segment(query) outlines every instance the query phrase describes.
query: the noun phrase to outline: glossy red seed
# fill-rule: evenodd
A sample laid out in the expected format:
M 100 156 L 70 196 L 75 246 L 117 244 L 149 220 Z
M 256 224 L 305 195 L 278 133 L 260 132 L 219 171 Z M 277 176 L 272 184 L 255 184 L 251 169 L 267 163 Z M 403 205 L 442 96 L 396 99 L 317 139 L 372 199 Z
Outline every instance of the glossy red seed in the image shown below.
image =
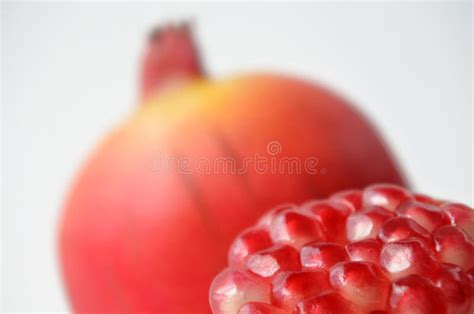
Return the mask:
M 360 312 L 355 309 L 355 306 L 341 296 L 335 291 L 328 291 L 320 294 L 316 296 L 310 297 L 304 300 L 297 305 L 297 310 L 299 314 L 355 314 Z
M 431 205 L 426 204 L 412 200 L 409 200 L 402 203 L 396 210 L 397 214 L 400 216 L 411 218 L 413 220 L 425 229 L 430 232 L 439 227 L 449 222 L 443 211 L 439 207 Z
M 274 218 L 280 213 L 287 210 L 297 210 L 298 208 L 299 207 L 295 204 L 291 203 L 285 203 L 275 207 L 270 210 L 260 218 L 256 225 L 257 225 L 257 227 L 266 229 L 270 228 Z
M 350 262 L 343 262 L 338 264 L 331 268 L 330 273 L 330 282 L 334 289 L 339 292 L 342 296 L 358 306 L 358 308 L 366 311 L 385 310 L 390 288 L 390 283 L 389 279 L 381 270 L 377 265 L 369 262 Z
M 412 274 L 417 274 L 426 276 L 430 274 L 438 268 L 438 264 L 433 254 L 426 244 L 422 240 L 413 238 L 411 239 L 403 240 L 384 244 L 380 256 L 380 265 L 388 272 L 392 279 L 400 278 Z
M 379 239 L 386 243 L 391 242 L 403 240 L 414 237 L 419 238 L 424 240 L 426 244 L 432 245 L 431 235 L 423 228 L 414 221 L 408 218 L 400 217 L 395 217 L 386 221 L 381 228 L 378 235 Z
M 300 253 L 300 259 L 303 269 L 310 270 L 315 270 L 320 269 L 327 270 L 335 264 L 339 262 L 347 261 L 347 255 L 345 251 L 344 247 L 333 243 L 326 243 L 313 243 L 307 244 L 301 248 Z
M 338 193 L 325 200 L 310 201 L 300 206 L 286 204 L 275 208 L 261 219 L 256 228 L 246 230 L 237 237 L 229 251 L 229 264 L 239 270 L 229 275 L 219 275 L 212 284 L 210 299 L 214 313 L 264 314 L 303 313 L 356 313 L 373 314 L 416 313 L 474 313 L 474 246 L 467 232 L 474 233 L 474 213 L 469 206 L 442 202 L 423 195 L 411 194 L 402 188 L 386 185 L 375 185 L 362 192 L 355 190 Z
M 248 229 L 241 233 L 237 237 L 232 244 L 229 250 L 228 257 L 228 262 L 230 266 L 244 265 L 246 257 L 251 254 L 271 247 L 273 245 L 270 236 L 267 230 L 261 229 Z
M 329 241 L 344 244 L 346 240 L 345 224 L 348 216 L 352 211 L 351 207 L 339 202 L 319 201 L 314 201 L 304 204 L 303 209 L 309 213 L 319 221 L 324 228 L 327 240 Z
M 273 304 L 290 312 L 300 300 L 301 301 L 308 296 L 317 294 L 330 288 L 328 277 L 328 272 L 322 270 L 318 271 L 285 272 L 280 274 L 273 280 L 272 285 L 271 299 Z
M 459 228 L 452 226 L 444 226 L 434 231 L 433 238 L 435 243 L 437 256 L 440 261 L 457 265 L 466 270 L 474 266 L 474 246 L 466 234 Z
M 277 245 L 273 247 L 253 254 L 248 257 L 246 265 L 247 269 L 252 273 L 263 278 L 270 278 L 280 272 L 288 270 L 300 270 L 301 268 L 298 251 L 294 248 L 288 245 Z
M 270 303 L 270 285 L 264 281 L 242 271 L 232 269 L 228 268 L 222 272 L 216 277 L 211 285 L 210 290 L 209 298 L 211 309 L 214 314 L 226 313 L 236 313 L 244 303 L 253 301 Z
M 367 239 L 359 241 L 350 243 L 346 245 L 346 251 L 351 261 L 363 261 L 370 262 L 378 264 L 381 250 L 383 245 L 381 241 L 374 239 Z
M 445 297 L 449 313 L 469 313 L 469 311 L 471 300 L 471 291 L 468 277 L 459 266 L 444 263 L 440 269 L 432 278 L 434 285 L 441 289 Z
M 467 276 L 468 283 L 470 287 L 470 308 L 468 311 L 468 313 L 474 313 L 474 268 L 472 268 L 465 272 L 466 278 Z
M 305 202 L 301 207 L 302 210 L 309 213 L 314 214 L 321 210 L 336 210 L 341 213 L 347 216 L 353 212 L 353 206 L 344 201 L 334 200 L 328 199 L 330 200 L 313 200 Z
M 346 190 L 332 195 L 330 199 L 330 200 L 343 202 L 348 205 L 351 206 L 353 211 L 361 210 L 362 206 L 362 192 L 359 190 Z
M 447 313 L 447 310 L 443 295 L 440 289 L 436 287 L 428 280 L 417 275 L 411 275 L 395 281 L 392 285 L 391 293 L 389 302 L 391 310 L 394 314 L 442 314 Z
M 466 275 L 469 280 L 471 284 L 471 286 L 473 286 L 474 288 L 474 268 L 472 268 L 467 271 L 466 270 Z
M 438 206 L 442 204 L 443 202 L 443 201 L 435 199 L 423 194 L 414 194 L 414 197 L 416 201 L 427 204 L 432 205 Z
M 380 206 L 392 211 L 402 202 L 408 199 L 414 199 L 413 195 L 405 189 L 401 187 L 395 185 L 387 184 L 376 184 L 370 186 L 363 191 L 362 200 L 363 207 L 367 208 L 374 206 Z
M 243 305 L 240 309 L 238 313 L 239 314 L 285 314 L 286 312 L 272 305 L 266 303 L 256 302 L 251 302 Z
M 293 246 L 298 249 L 304 244 L 315 241 L 324 241 L 326 238 L 323 231 L 323 228 L 319 222 L 314 217 L 292 210 L 286 210 L 276 215 L 272 222 L 270 233 L 273 242 L 278 243 L 285 243 Z
M 441 209 L 446 213 L 450 220 L 452 226 L 456 226 L 460 228 L 465 231 L 472 241 L 474 241 L 474 210 L 466 205 L 454 203 L 445 203 L 441 205 Z
M 349 216 L 346 223 L 346 231 L 348 240 L 352 242 L 361 240 L 369 238 L 376 238 L 378 234 L 379 230 L 385 221 L 393 217 L 393 213 L 383 208 L 379 207 L 373 207 L 373 208 L 354 213 Z

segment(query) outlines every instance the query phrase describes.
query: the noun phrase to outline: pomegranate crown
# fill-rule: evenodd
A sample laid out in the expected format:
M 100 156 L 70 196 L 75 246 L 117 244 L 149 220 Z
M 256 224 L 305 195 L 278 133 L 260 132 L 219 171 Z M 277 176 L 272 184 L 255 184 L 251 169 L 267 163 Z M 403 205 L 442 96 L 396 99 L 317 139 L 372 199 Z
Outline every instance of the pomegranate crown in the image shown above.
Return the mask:
M 170 82 L 193 79 L 202 76 L 202 68 L 197 48 L 193 39 L 191 27 L 189 23 L 179 23 L 156 27 L 150 34 L 148 40 L 143 59 L 141 77 L 141 94 L 142 98 L 146 98 L 151 95 Z

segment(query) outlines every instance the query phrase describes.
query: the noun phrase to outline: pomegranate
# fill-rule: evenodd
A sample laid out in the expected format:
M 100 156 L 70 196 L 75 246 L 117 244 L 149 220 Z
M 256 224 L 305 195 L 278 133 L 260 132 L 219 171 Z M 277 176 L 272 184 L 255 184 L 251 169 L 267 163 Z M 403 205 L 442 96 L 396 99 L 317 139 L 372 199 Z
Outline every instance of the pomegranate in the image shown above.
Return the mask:
M 210 303 L 213 313 L 256 313 L 260 314 L 283 313 L 371 313 L 468 314 L 474 311 L 474 240 L 468 232 L 474 230 L 474 211 L 466 205 L 441 202 L 430 198 L 422 199 L 403 188 L 387 184 L 367 186 L 363 191 L 353 190 L 338 193 L 328 199 L 304 203 L 300 206 L 273 209 L 264 216 L 265 224 L 258 223 L 237 236 L 230 248 L 228 259 L 229 266 L 215 278 L 210 289 Z M 315 204 L 329 212 L 342 219 L 321 221 L 314 209 Z M 456 219 L 438 219 L 447 216 L 456 211 Z M 255 246 L 255 241 L 262 243 L 264 248 Z M 281 217 L 299 217 L 290 220 Z
M 144 54 L 141 106 L 101 142 L 81 170 L 68 196 L 60 225 L 59 254 L 68 295 L 74 311 L 113 312 L 136 311 L 171 312 L 208 312 L 207 291 L 213 277 L 225 265 L 227 248 L 239 231 L 245 226 L 255 222 L 265 209 L 280 203 L 327 196 L 331 193 L 346 188 L 359 188 L 380 181 L 403 185 L 404 181 L 394 162 L 374 128 L 343 99 L 319 86 L 280 75 L 264 74 L 244 75 L 222 80 L 210 80 L 204 74 L 189 29 L 184 26 L 172 26 L 153 32 Z M 278 254 L 287 254 L 292 245 L 327 238 L 323 226 L 326 220 L 336 221 L 345 217 L 329 217 L 321 210 L 320 220 L 314 220 L 311 215 L 290 212 L 275 219 L 283 228 L 292 220 L 298 225 L 298 229 L 272 234 L 290 246 L 286 248 L 274 249 L 255 257 L 254 274 L 232 274 L 234 281 L 246 282 L 246 278 L 262 272 L 273 278 L 271 271 L 263 270 L 261 265 L 274 262 L 276 267 L 294 267 L 294 261 L 278 260 Z M 233 254 L 236 263 L 246 254 L 272 246 L 269 235 L 257 232 L 241 237 Z M 256 304 L 247 306 L 248 311 L 261 306 Z M 246 288 L 259 291 L 259 284 Z

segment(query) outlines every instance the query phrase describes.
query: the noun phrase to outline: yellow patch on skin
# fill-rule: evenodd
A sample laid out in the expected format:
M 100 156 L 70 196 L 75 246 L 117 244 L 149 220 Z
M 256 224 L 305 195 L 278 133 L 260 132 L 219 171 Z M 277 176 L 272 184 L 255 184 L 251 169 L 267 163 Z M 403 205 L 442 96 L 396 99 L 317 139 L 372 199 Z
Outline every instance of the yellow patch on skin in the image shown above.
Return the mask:
M 175 83 L 170 87 L 160 91 L 155 95 L 151 97 L 141 104 L 135 116 L 153 116 L 154 112 L 172 119 L 172 116 L 182 114 L 192 114 L 198 111 L 213 113 L 217 106 L 222 106 L 226 98 L 237 93 L 245 93 L 258 87 L 264 85 L 269 81 L 274 80 L 278 76 L 270 75 L 260 75 L 245 74 L 226 79 L 218 80 L 202 79 L 198 79 L 186 82 Z
M 220 87 L 221 83 L 205 80 L 200 80 L 183 84 L 163 91 L 145 101 L 132 116 L 131 122 L 136 123 L 145 124 L 150 123 L 154 124 L 158 123 L 162 125 L 172 123 L 176 121 L 193 115 L 197 112 L 206 111 L 211 107 L 222 102 L 217 99 L 222 98 L 222 90 Z
M 175 130 L 177 125 L 185 125 L 194 119 L 207 120 L 219 115 L 221 111 L 216 110 L 217 106 L 222 106 L 226 103 L 225 99 L 232 89 L 236 92 L 238 88 L 228 81 L 195 80 L 188 82 L 183 82 L 162 90 L 139 105 L 129 118 L 124 120 L 118 127 L 119 131 L 127 129 L 128 139 L 151 139 L 156 140 L 162 136 L 166 136 L 169 132 L 170 128 Z
M 205 124 L 208 120 L 210 125 L 215 121 L 221 121 L 229 111 L 228 104 L 234 102 L 237 98 L 247 102 L 259 101 L 253 95 L 258 91 L 264 90 L 264 95 L 273 89 L 278 87 L 273 84 L 277 82 L 289 83 L 287 79 L 282 80 L 279 76 L 269 74 L 265 75 L 242 74 L 228 79 L 217 80 L 203 79 L 197 79 L 185 82 L 176 82 L 147 99 L 135 109 L 131 115 L 117 127 L 122 130 L 127 129 L 128 138 L 132 140 L 136 138 L 146 138 L 155 140 L 159 137 L 168 135 L 170 130 L 175 130 L 192 122 L 199 121 Z M 242 106 L 241 110 L 251 110 L 252 106 Z

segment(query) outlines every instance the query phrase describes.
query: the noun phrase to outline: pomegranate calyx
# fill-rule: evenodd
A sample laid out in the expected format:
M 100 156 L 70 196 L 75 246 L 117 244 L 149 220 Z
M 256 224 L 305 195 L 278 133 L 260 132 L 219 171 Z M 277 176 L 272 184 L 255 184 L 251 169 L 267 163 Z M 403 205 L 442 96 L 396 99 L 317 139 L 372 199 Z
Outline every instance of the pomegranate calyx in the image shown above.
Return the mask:
M 192 35 L 191 26 L 187 23 L 169 24 L 162 27 L 156 27 L 150 34 L 143 58 L 141 77 L 141 98 L 145 99 L 163 89 L 181 82 L 190 80 L 204 76 L 197 47 Z

